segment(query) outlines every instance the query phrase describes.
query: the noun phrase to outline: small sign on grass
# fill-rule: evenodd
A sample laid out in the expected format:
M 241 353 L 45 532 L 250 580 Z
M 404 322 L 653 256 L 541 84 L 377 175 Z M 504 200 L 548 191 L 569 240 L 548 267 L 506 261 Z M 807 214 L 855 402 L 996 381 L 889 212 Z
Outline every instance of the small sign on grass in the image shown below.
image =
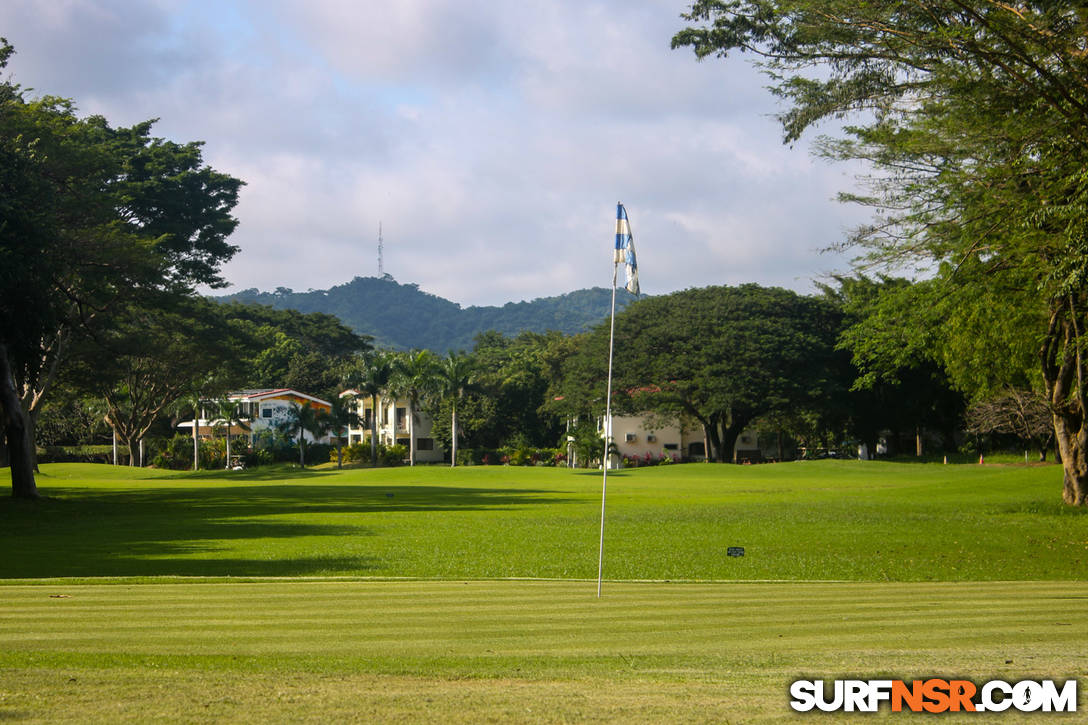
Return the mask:
M 727 555 L 731 557 L 742 557 L 745 555 L 745 551 L 744 547 L 731 546 L 727 548 Z

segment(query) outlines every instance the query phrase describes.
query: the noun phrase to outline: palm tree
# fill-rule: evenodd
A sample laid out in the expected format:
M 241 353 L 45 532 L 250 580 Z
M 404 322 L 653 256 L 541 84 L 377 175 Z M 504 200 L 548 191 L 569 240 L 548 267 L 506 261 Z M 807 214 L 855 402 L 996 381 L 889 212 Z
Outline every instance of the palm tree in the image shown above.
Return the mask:
M 202 404 L 202 399 L 198 391 L 194 390 L 187 393 L 177 400 L 175 410 L 179 415 L 191 409 L 194 417 L 193 422 L 193 471 L 199 470 L 199 441 L 200 419 Z
M 409 464 L 414 467 L 416 442 L 414 434 L 414 420 L 421 403 L 437 388 L 438 374 L 438 362 L 434 354 L 427 350 L 420 350 L 403 354 L 396 360 L 395 373 L 390 385 L 396 396 L 405 398 L 408 404 L 407 417 L 409 441 Z
M 300 405 L 292 403 L 288 409 L 286 420 L 283 424 L 283 431 L 291 437 L 297 434 L 300 453 L 300 465 L 305 468 L 305 433 L 309 433 L 316 439 L 328 431 L 329 427 L 327 419 L 327 414 L 314 407 L 308 401 Z
M 348 427 L 360 425 L 360 418 L 355 409 L 356 401 L 354 396 L 345 395 L 344 397 L 337 397 L 332 400 L 331 410 L 325 416 L 336 441 L 337 457 L 337 468 L 342 469 L 342 446 Z
M 231 429 L 236 422 L 242 429 L 247 430 L 248 426 L 241 419 L 238 412 L 238 402 L 227 398 L 218 399 L 213 402 L 215 413 L 217 419 L 225 422 L 226 430 L 226 455 L 225 468 L 231 468 Z
M 442 399 L 450 401 L 452 410 L 451 421 L 451 467 L 456 466 L 458 434 L 457 413 L 457 405 L 463 398 L 473 381 L 474 375 L 474 360 L 463 353 L 457 353 L 449 352 L 447 357 L 441 360 L 438 371 L 439 387 L 439 392 Z
M 378 350 L 370 353 L 362 357 L 355 387 L 361 392 L 370 396 L 372 401 L 371 414 L 371 465 L 377 467 L 377 453 L 378 397 L 387 392 L 393 371 L 393 357 L 388 353 Z

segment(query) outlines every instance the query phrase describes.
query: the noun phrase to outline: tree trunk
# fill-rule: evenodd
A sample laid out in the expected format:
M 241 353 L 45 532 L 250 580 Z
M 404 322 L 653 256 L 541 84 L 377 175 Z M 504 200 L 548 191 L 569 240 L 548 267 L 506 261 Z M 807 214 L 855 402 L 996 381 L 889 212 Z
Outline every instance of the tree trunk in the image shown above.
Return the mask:
M 194 413 L 193 438 L 193 470 L 195 471 L 199 470 L 199 425 L 200 411 L 198 405 Z
M 457 449 L 457 416 L 456 405 L 455 402 L 452 408 L 451 435 L 451 467 L 456 467 Z
M 34 475 L 33 443 L 27 423 L 27 415 L 23 409 L 15 385 L 6 345 L 0 342 L 0 413 L 6 440 L 12 485 L 12 495 L 17 498 L 38 499 L 40 495 L 37 490 Z
M 1064 476 L 1062 498 L 1068 505 L 1083 506 L 1088 505 L 1088 431 L 1085 426 L 1085 410 L 1084 365 L 1080 350 L 1080 331 L 1077 322 L 1079 316 L 1072 298 L 1052 308 L 1047 334 L 1040 352 L 1045 390 L 1052 414 L 1057 452 L 1061 459 Z
M 371 463 L 372 467 L 377 467 L 377 459 L 378 455 L 377 442 L 377 424 L 379 411 L 378 410 L 378 397 L 375 393 L 372 397 L 371 422 Z
M 731 462 L 736 463 L 736 442 L 742 432 L 747 425 L 748 421 L 744 419 L 738 419 L 734 418 L 731 424 L 723 426 L 722 441 L 723 452 Z
M 923 430 L 919 425 L 915 430 L 916 448 L 916 457 L 923 457 L 924 452 Z
M 1088 442 L 1088 436 L 1083 425 L 1072 423 L 1063 416 L 1055 415 L 1054 420 L 1056 439 L 1063 465 L 1063 501 L 1069 505 L 1080 506 L 1088 505 Z
M 725 462 L 721 441 L 717 425 L 716 419 L 712 419 L 709 424 L 704 425 L 704 435 L 708 442 L 709 446 L 706 451 L 706 457 L 708 461 L 712 459 L 718 462 Z
M 409 445 L 409 462 L 410 466 L 415 466 L 415 447 L 414 424 L 414 406 L 410 400 L 407 405 Z

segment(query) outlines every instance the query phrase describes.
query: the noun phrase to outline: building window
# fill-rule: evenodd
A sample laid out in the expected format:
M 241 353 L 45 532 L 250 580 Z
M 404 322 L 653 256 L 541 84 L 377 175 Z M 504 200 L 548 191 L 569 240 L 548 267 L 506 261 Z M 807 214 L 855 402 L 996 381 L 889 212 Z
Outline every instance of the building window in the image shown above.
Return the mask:
M 667 443 L 663 445 L 663 449 L 670 451 L 677 451 L 679 448 L 679 444 L 675 443 Z
M 406 429 L 407 425 L 406 420 L 406 408 L 400 407 L 396 407 L 396 427 L 399 429 Z
M 657 441 L 656 435 L 652 434 L 648 434 L 646 438 L 647 442 L 648 442 L 652 443 Z
M 416 449 L 419 451 L 434 451 L 434 438 L 416 438 Z
M 633 442 L 637 439 L 634 433 L 627 433 L 625 436 L 625 441 L 628 442 Z
M 270 419 L 273 415 L 273 411 L 271 407 L 266 407 L 261 410 L 261 417 Z

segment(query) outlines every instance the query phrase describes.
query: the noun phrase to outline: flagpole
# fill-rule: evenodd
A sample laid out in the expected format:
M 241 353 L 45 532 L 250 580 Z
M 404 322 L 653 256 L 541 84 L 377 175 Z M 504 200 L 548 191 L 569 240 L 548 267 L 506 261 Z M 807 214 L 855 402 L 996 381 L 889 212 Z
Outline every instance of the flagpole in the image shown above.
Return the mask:
M 603 566 L 605 512 L 609 451 L 612 435 L 611 402 L 613 362 L 616 293 L 619 262 L 614 259 L 611 302 L 609 349 L 608 371 L 606 393 L 606 412 L 604 426 L 605 431 L 604 440 L 604 454 L 602 460 L 602 494 L 599 549 L 599 560 L 597 584 L 597 598 L 601 597 Z M 617 203 L 618 210 L 622 205 Z
M 600 528 L 599 561 L 597 584 L 597 598 L 601 597 L 603 565 L 605 510 L 609 456 L 609 451 L 612 434 L 611 400 L 615 317 L 615 305 L 617 282 L 618 263 L 614 263 L 614 269 L 612 285 L 612 300 L 610 324 L 609 355 L 606 400 L 606 412 L 604 426 L 605 431 L 604 442 L 604 455 L 602 461 L 602 495 Z

